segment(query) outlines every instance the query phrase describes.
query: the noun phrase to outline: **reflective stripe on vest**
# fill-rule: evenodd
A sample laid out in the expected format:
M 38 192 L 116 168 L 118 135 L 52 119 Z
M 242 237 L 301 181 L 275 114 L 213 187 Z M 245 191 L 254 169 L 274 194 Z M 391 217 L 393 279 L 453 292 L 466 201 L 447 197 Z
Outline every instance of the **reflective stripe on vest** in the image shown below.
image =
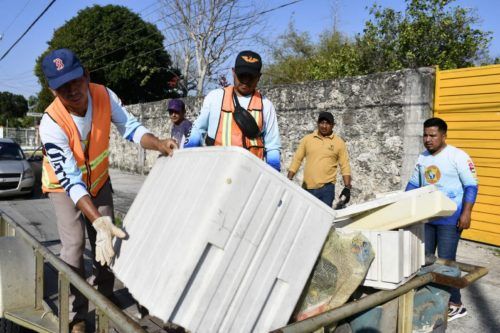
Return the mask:
M 80 141 L 80 136 L 75 124 L 70 114 L 57 97 L 45 112 L 58 124 L 68 137 L 68 143 L 74 155 L 78 167 L 82 173 L 82 182 L 86 184 L 88 190 L 92 196 L 96 196 L 99 191 L 106 182 L 108 178 L 109 160 L 109 142 L 111 118 L 111 106 L 109 96 L 107 90 L 104 86 L 90 83 L 89 88 L 90 94 L 92 98 L 92 125 L 87 144 L 87 148 L 85 152 Z M 47 156 L 44 156 L 42 172 L 42 188 L 43 192 L 61 192 L 65 190 L 61 185 L 52 166 L 49 162 Z M 68 184 L 61 184 L 65 186 Z
M 239 127 L 233 119 L 234 106 L 233 95 L 233 86 L 224 87 L 224 94 L 217 131 L 216 133 L 214 145 L 219 146 L 237 146 L 246 148 L 255 155 L 263 160 L 264 157 L 264 144 L 262 136 L 252 140 L 244 137 Z M 255 119 L 261 133 L 263 129 L 263 106 L 261 94 L 257 91 L 255 91 L 252 96 L 248 106 L 248 110 Z

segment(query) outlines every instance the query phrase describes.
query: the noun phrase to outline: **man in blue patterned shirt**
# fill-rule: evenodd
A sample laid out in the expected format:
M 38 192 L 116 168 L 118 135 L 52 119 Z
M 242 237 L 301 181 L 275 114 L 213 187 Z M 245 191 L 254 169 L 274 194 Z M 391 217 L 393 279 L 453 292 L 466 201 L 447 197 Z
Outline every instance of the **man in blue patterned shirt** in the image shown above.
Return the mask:
M 462 230 L 470 228 L 472 208 L 475 202 L 478 190 L 478 184 L 475 166 L 470 157 L 464 151 L 446 143 L 447 126 L 446 122 L 439 118 L 429 118 L 424 123 L 423 141 L 426 151 L 419 155 L 415 169 L 406 188 L 407 191 L 426 185 L 433 184 L 443 193 L 457 204 L 457 210 L 453 215 L 446 217 L 438 217 L 425 224 L 425 249 L 426 255 L 433 255 L 437 247 L 438 257 L 445 259 L 456 260 L 456 254 L 458 243 Z M 461 301 L 460 289 L 450 288 L 451 295 L 449 304 L 448 321 L 465 316 L 467 312 Z

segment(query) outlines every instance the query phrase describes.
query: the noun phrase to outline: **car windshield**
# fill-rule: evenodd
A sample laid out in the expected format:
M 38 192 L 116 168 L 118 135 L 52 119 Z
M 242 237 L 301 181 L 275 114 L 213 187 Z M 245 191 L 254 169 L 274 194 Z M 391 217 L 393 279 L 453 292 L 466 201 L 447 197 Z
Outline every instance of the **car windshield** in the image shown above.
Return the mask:
M 25 158 L 21 149 L 18 145 L 14 143 L 10 143 L 0 142 L 0 159 L 3 160 L 21 160 Z

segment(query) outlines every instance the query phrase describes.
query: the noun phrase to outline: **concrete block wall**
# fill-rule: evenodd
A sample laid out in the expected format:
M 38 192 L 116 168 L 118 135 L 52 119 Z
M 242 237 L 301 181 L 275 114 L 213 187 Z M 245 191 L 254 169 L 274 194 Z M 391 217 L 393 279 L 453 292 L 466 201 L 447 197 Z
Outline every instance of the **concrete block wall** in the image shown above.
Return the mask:
M 301 138 L 316 129 L 317 115 L 322 111 L 333 112 L 336 124 L 333 130 L 346 141 L 350 155 L 353 180 L 353 197 L 355 202 L 361 202 L 374 197 L 376 193 L 398 190 L 404 188 L 419 153 L 422 149 L 422 122 L 432 115 L 432 109 L 434 78 L 434 68 L 420 68 L 348 78 L 330 81 L 320 81 L 268 87 L 264 87 L 260 90 L 274 103 L 277 113 L 282 141 L 282 173 L 286 174 L 294 152 Z M 118 138 L 117 133 L 114 129 L 111 140 L 111 165 L 120 169 L 147 174 L 158 154 L 151 152 L 146 152 L 134 145 Z M 170 132 L 170 124 L 166 110 L 167 100 L 159 102 L 128 106 L 128 110 L 138 117 L 154 133 L 162 137 L 168 136 Z M 187 117 L 192 120 L 196 118 L 202 103 L 202 98 L 186 98 Z M 295 181 L 300 184 L 302 180 L 302 173 L 298 172 Z M 337 195 L 342 187 L 342 181 L 338 178 Z

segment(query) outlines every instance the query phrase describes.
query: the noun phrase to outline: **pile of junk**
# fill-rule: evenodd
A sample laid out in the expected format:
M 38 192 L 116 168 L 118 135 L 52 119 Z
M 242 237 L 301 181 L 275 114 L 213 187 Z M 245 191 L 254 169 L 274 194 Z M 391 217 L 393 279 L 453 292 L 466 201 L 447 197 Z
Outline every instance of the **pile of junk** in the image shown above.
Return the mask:
M 485 268 L 424 257 L 424 224 L 433 217 L 451 215 L 456 209 L 456 204 L 432 186 L 406 192 L 393 193 L 339 210 L 333 210 L 246 151 L 232 147 L 213 147 L 178 151 L 173 158 L 160 158 L 151 171 L 124 219 L 124 227 L 130 238 L 116 243 L 117 254 L 113 270 L 137 301 L 149 310 L 150 314 L 194 332 L 444 332 L 446 328 L 450 286 L 462 288 L 488 273 Z
M 385 332 L 445 332 L 450 287 L 463 288 L 488 273 L 483 267 L 425 257 L 423 225 L 433 217 L 451 215 L 456 209 L 455 203 L 432 186 L 405 192 L 393 193 L 339 210 L 332 209 L 245 150 L 237 147 L 208 147 L 177 150 L 172 158 L 159 157 L 133 202 L 122 224 L 129 237 L 114 242 L 116 257 L 111 268 L 135 299 L 153 315 L 165 323 L 172 323 L 190 332 Z M 119 332 L 144 333 L 144 329 L 79 276 L 5 212 L 0 213 L 0 332 L 14 332 L 14 324 L 41 332 L 68 332 L 68 295 L 70 285 L 82 292 L 96 308 L 96 331 L 109 332 L 110 322 Z M 44 271 L 48 265 L 57 271 L 59 302 L 57 315 L 46 308 L 44 297 Z

